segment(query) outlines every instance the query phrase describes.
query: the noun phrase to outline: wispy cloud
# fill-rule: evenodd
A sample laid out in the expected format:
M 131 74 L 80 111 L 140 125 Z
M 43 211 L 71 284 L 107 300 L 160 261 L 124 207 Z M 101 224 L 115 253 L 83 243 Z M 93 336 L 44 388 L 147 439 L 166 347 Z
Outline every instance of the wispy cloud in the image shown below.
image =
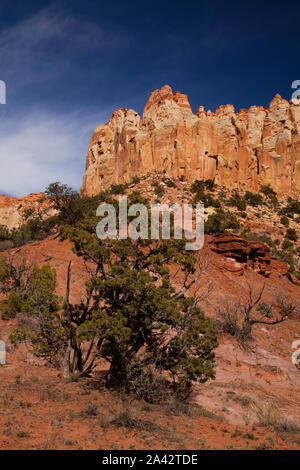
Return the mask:
M 84 169 L 86 152 L 92 131 L 98 124 L 107 120 L 109 112 L 102 108 L 100 112 L 94 112 L 96 104 L 91 96 L 89 104 L 82 104 L 81 86 L 86 91 L 88 81 L 83 80 L 89 73 L 86 63 L 92 64 L 92 58 L 126 46 L 129 39 L 114 29 L 107 30 L 103 25 L 74 16 L 54 4 L 10 27 L 0 30 L 0 65 L 1 79 L 5 80 L 7 85 L 7 104 L 0 109 L 0 192 L 20 196 L 28 193 L 43 190 L 49 182 L 60 180 L 78 189 L 81 184 Z M 74 77 L 79 85 L 72 96 L 72 81 Z M 68 93 L 68 100 L 63 98 Z M 76 101 L 77 97 L 81 102 Z
M 36 110 L 26 117 L 21 117 L 18 124 L 15 119 L 8 119 L 0 128 L 0 151 L 1 161 L 0 184 L 0 193 L 11 194 L 17 196 L 22 196 L 31 192 L 38 192 L 44 190 L 49 183 L 55 181 L 62 181 L 77 189 L 80 187 L 84 170 L 85 160 L 88 144 L 93 128 L 100 123 L 106 121 L 108 113 L 103 112 L 96 115 L 88 115 L 81 112 L 63 115 L 43 112 Z
M 121 32 L 107 29 L 95 23 L 70 15 L 65 11 L 54 6 L 50 6 L 12 26 L 0 31 L 0 56 L 1 72 L 5 74 L 5 78 L 11 82 L 17 80 L 23 85 L 34 80 L 50 79 L 54 76 L 61 74 L 69 67 L 75 54 L 80 56 L 80 53 L 106 51 L 112 49 L 126 46 L 130 40 Z

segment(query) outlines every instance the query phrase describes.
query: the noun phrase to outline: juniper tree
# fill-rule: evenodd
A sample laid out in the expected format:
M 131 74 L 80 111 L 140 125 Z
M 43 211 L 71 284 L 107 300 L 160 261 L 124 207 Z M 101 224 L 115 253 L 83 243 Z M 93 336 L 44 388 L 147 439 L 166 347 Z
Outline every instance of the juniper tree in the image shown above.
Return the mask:
M 0 284 L 2 292 L 6 294 L 6 298 L 0 302 L 0 306 L 3 319 L 8 319 L 17 318 L 18 322 L 18 326 L 10 336 L 10 341 L 15 345 L 22 342 L 26 344 L 32 353 L 38 357 L 44 358 L 53 365 L 58 366 L 60 362 L 63 349 L 66 341 L 64 337 L 65 332 L 61 324 L 61 319 L 58 314 L 61 305 L 60 300 L 55 292 L 57 283 L 55 270 L 46 264 L 41 267 L 29 265 L 24 262 L 12 264 L 2 258 L 0 265 Z
M 131 389 L 132 378 L 138 374 L 138 380 L 150 368 L 156 374 L 170 378 L 174 386 L 188 390 L 193 382 L 203 382 L 214 377 L 214 350 L 217 346 L 217 332 L 215 322 L 204 315 L 199 306 L 200 296 L 187 296 L 188 292 L 198 281 L 207 268 L 207 261 L 201 256 L 185 251 L 185 240 L 156 241 L 139 239 L 135 240 L 99 240 L 96 235 L 96 226 L 100 220 L 91 209 L 84 219 L 60 229 L 62 238 L 68 238 L 73 242 L 75 253 L 84 260 L 89 271 L 84 298 L 79 304 L 70 303 L 70 292 L 72 268 L 69 262 L 65 300 L 60 300 L 55 295 L 56 273 L 49 267 L 35 268 L 26 296 L 16 309 L 22 313 L 23 323 L 12 338 L 14 342 L 25 341 L 30 343 L 35 354 L 45 357 L 51 353 L 51 362 L 59 366 L 65 379 L 72 380 L 91 373 L 102 358 L 109 364 L 105 380 L 109 386 Z M 180 273 L 181 282 L 175 285 L 170 270 Z M 141 202 L 142 197 L 135 193 L 128 199 Z M 48 275 L 48 290 L 44 281 Z M 53 337 L 49 338 L 49 331 L 53 331 Z M 112 201 L 117 207 L 117 201 Z
M 64 311 L 70 335 L 68 356 L 81 358 L 76 364 L 77 372 L 69 362 L 71 373 L 84 374 L 91 371 L 96 365 L 99 357 L 104 358 L 108 363 L 107 384 L 118 387 L 129 387 L 128 379 L 133 369 L 140 370 L 154 364 L 158 372 L 166 371 L 176 384 L 182 383 L 189 387 L 193 381 L 204 381 L 214 377 L 214 349 L 217 345 L 217 333 L 214 321 L 206 317 L 198 306 L 199 298 L 185 296 L 191 287 L 196 283 L 207 268 L 207 263 L 200 257 L 185 251 L 185 240 L 154 241 L 140 239 L 136 240 L 98 240 L 95 234 L 98 218 L 91 213 L 87 217 L 75 226 L 65 226 L 62 231 L 63 237 L 68 237 L 74 244 L 74 251 L 78 256 L 83 257 L 93 271 L 87 283 L 85 300 L 77 305 L 70 305 L 67 294 Z M 180 270 L 183 280 L 181 286 L 176 288 L 172 282 L 170 271 L 171 266 Z M 89 344 L 83 359 L 82 344 Z M 138 197 L 134 193 L 133 200 Z

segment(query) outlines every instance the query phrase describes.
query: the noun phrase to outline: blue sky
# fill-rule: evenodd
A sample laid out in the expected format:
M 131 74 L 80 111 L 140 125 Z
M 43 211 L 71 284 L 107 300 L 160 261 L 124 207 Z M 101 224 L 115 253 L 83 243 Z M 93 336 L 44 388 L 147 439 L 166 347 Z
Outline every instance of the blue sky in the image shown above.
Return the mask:
M 67 1 L 17 1 L 0 0 L 0 80 L 5 80 L 7 87 L 7 104 L 0 107 L 0 192 L 19 196 L 44 189 L 48 183 L 59 180 L 78 188 L 81 184 L 89 138 L 94 128 L 106 120 L 116 107 L 130 107 L 141 113 L 150 92 L 168 83 L 174 89 L 188 94 L 194 111 L 200 104 L 213 111 L 220 104 L 233 103 L 237 109 L 255 104 L 267 105 L 277 92 L 287 99 L 291 99 L 291 83 L 300 78 L 299 55 L 300 34 L 299 21 L 300 6 L 295 2 L 253 1 L 246 4 L 242 2 L 141 0 L 128 2 L 122 1 L 77 0 Z

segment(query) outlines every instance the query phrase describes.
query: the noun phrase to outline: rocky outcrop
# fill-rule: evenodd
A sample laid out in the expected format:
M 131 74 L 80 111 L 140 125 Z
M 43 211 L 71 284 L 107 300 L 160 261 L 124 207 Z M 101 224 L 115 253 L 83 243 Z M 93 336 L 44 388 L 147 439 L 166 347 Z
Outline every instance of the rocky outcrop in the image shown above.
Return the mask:
M 223 264 L 223 269 L 239 274 L 243 274 L 245 268 L 248 267 L 256 271 L 261 274 L 268 276 L 272 273 L 275 273 L 283 275 L 289 275 L 289 268 L 287 264 L 270 256 L 271 255 L 270 248 L 264 242 L 251 241 L 241 238 L 233 234 L 220 234 L 212 237 L 212 238 L 209 242 L 209 246 L 211 250 L 221 255 L 225 258 L 225 262 Z
M 289 102 L 276 95 L 267 110 L 260 106 L 252 106 L 248 110 L 243 109 L 236 113 L 232 105 L 220 106 L 215 113 L 206 110 L 200 105 L 195 115 L 190 108 L 187 95 L 177 92 L 173 93 L 171 88 L 167 85 L 161 89 L 154 91 L 146 104 L 142 118 L 132 109 L 119 109 L 114 112 L 107 124 L 98 126 L 93 133 L 88 150 L 85 173 L 81 192 L 85 195 L 94 195 L 110 185 L 129 181 L 132 177 L 142 175 L 154 170 L 165 171 L 167 175 L 177 177 L 183 176 L 188 182 L 197 179 L 214 179 L 217 184 L 233 188 L 242 188 L 256 191 L 261 184 L 270 184 L 280 194 L 300 195 L 300 105 Z
M 34 212 L 48 207 L 48 203 L 45 201 L 41 203 L 41 199 L 45 197 L 43 193 L 34 193 L 29 195 L 22 198 L 10 197 L 4 195 L 0 195 L 0 225 L 3 225 L 10 229 L 16 228 L 20 226 L 24 220 L 24 214 L 27 209 L 33 209 Z M 46 215 L 52 215 L 52 213 L 48 211 Z

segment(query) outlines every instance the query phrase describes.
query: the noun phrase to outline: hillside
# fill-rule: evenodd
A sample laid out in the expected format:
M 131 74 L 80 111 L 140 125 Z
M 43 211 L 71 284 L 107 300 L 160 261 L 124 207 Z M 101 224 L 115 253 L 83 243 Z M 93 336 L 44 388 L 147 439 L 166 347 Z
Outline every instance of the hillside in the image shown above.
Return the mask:
M 82 378 L 76 383 L 64 383 L 56 370 L 47 366 L 44 362 L 33 357 L 23 346 L 15 351 L 10 345 L 6 365 L 0 367 L 0 392 L 2 400 L 0 423 L 3 432 L 0 436 L 0 448 L 11 449 L 185 449 L 300 449 L 300 407 L 298 398 L 300 385 L 299 369 L 291 362 L 292 342 L 300 338 L 299 313 L 285 322 L 273 326 L 257 325 L 253 328 L 254 339 L 249 347 L 241 347 L 230 334 L 220 334 L 220 344 L 216 352 L 216 380 L 197 385 L 188 403 L 149 404 L 135 397 L 112 392 L 99 385 L 101 376 L 108 366 L 103 361 L 92 378 Z M 285 238 L 286 226 L 281 223 L 280 208 L 285 207 L 288 201 L 281 199 L 276 210 L 263 195 L 263 203 L 253 206 L 249 204 L 244 211 L 221 203 L 227 211 L 235 215 L 242 226 L 237 231 L 227 230 L 224 235 L 206 234 L 203 255 L 209 258 L 209 268 L 195 285 L 191 294 L 206 292 L 210 286 L 210 295 L 201 302 L 201 307 L 208 316 L 217 319 L 219 306 L 235 301 L 240 292 L 243 299 L 247 297 L 248 283 L 255 291 L 265 284 L 262 301 L 270 303 L 278 291 L 296 303 L 300 304 L 300 282 L 295 274 L 299 268 L 299 252 L 294 258 L 296 269 L 293 274 L 290 266 L 274 257 L 269 246 L 263 242 L 267 238 L 270 245 L 277 239 L 281 245 Z M 89 266 L 72 252 L 72 244 L 67 240 L 61 242 L 56 233 L 43 240 L 10 250 L 5 254 L 15 260 L 25 258 L 41 265 L 46 262 L 56 269 L 59 295 L 65 295 L 68 262 L 72 259 L 71 301 L 78 302 L 84 295 L 84 283 L 88 276 Z M 129 187 L 120 187 L 120 192 L 138 191 L 152 201 L 168 202 L 188 202 L 193 194 L 187 182 L 156 173 L 133 183 Z M 236 193 L 216 185 L 210 192 L 212 198 L 228 201 Z M 17 320 L 0 321 L 0 338 L 6 341 Z M 299 222 L 290 217 L 290 225 L 300 238 Z M 217 209 L 208 204 L 205 217 L 212 215 Z M 244 230 L 252 233 L 252 240 L 238 236 Z M 180 274 L 173 272 L 175 285 L 180 281 Z

